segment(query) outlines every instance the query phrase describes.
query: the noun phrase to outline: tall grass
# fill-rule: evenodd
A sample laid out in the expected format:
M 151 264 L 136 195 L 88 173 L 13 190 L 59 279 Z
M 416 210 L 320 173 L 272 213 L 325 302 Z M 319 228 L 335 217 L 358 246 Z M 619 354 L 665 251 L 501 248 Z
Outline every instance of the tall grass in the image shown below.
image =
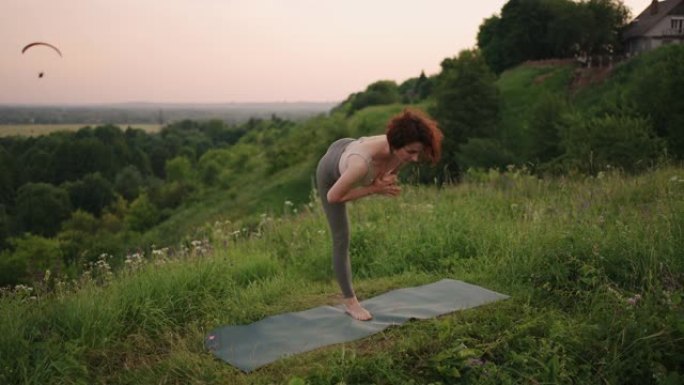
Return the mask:
M 308 205 L 283 203 L 283 216 L 265 215 L 245 223 L 216 223 L 204 230 L 213 247 L 210 253 L 187 253 L 182 257 L 150 257 L 145 263 L 133 264 L 113 275 L 97 272 L 78 283 L 35 298 L 20 292 L 0 298 L 0 384 L 268 384 L 272 383 L 315 384 L 345 383 L 412 384 L 468 383 L 473 384 L 677 384 L 684 380 L 684 308 L 681 301 L 684 276 L 684 168 L 666 168 L 636 177 L 610 173 L 594 178 L 582 177 L 542 180 L 514 170 L 504 173 L 471 173 L 464 184 L 446 188 L 405 186 L 401 197 L 362 200 L 349 205 L 352 227 L 352 260 L 356 293 L 363 299 L 391 289 L 430 282 L 447 277 L 465 280 L 512 296 L 509 300 L 431 320 L 409 323 L 356 342 L 336 345 L 283 360 L 247 375 L 213 358 L 201 345 L 208 330 L 219 325 L 249 323 L 277 313 L 301 310 L 336 301 L 337 289 L 331 277 L 329 235 L 316 201 Z

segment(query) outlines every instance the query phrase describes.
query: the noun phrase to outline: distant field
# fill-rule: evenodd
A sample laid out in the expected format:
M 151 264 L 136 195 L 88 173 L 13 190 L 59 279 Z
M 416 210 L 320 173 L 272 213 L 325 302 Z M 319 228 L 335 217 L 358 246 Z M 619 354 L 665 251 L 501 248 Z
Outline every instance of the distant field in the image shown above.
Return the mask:
M 49 134 L 49 133 L 59 131 L 75 131 L 83 127 L 88 126 L 88 124 L 14 124 L 4 125 L 0 124 L 0 137 L 15 136 L 37 136 Z M 129 127 L 139 128 L 149 133 L 157 132 L 161 129 L 161 125 L 157 124 L 129 124 L 124 125 L 117 125 L 123 130 Z M 90 125 L 92 128 L 98 125 Z

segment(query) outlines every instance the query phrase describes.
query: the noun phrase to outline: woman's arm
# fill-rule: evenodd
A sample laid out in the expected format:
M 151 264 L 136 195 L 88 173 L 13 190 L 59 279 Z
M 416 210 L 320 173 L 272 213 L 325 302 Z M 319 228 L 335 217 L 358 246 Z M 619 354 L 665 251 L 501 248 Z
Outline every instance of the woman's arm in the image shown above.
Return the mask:
M 369 195 L 376 194 L 382 194 L 391 196 L 395 196 L 400 193 L 400 189 L 396 184 L 396 175 L 387 176 L 380 178 L 376 178 L 371 185 L 354 188 L 355 184 L 362 180 L 368 172 L 368 166 L 364 160 L 359 157 L 351 157 L 349 161 L 347 168 L 328 192 L 327 197 L 329 203 L 339 203 L 356 200 Z

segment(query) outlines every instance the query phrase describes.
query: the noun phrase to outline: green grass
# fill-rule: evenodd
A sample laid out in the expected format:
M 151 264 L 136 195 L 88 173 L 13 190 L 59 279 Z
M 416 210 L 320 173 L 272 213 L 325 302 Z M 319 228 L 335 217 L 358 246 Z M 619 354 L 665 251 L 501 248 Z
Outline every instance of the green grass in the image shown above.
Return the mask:
M 66 131 L 76 131 L 90 124 L 14 124 L 8 125 L 2 124 L 0 127 L 0 137 L 15 136 L 37 136 L 49 134 L 53 132 Z M 157 124 L 139 124 L 123 125 L 119 125 L 124 131 L 127 127 L 131 127 L 141 129 L 149 133 L 155 133 L 160 131 L 162 126 Z
M 501 74 L 497 82 L 501 97 L 501 136 L 511 149 L 529 139 L 527 132 L 534 108 L 541 101 L 552 95 L 567 97 L 574 67 L 569 65 L 530 66 L 524 64 Z
M 159 257 L 110 277 L 104 264 L 73 286 L 35 299 L 18 294 L 0 299 L 0 383 L 7 384 L 355 384 L 451 384 L 679 384 L 684 378 L 684 309 L 681 301 L 684 270 L 684 168 L 666 168 L 636 177 L 608 174 L 595 178 L 540 180 L 522 173 L 471 175 L 469 182 L 449 188 L 407 187 L 400 198 L 373 198 L 351 203 L 353 283 L 362 300 L 395 288 L 424 284 L 447 277 L 474 283 L 512 296 L 509 300 L 387 330 L 364 340 L 332 346 L 284 359 L 248 375 L 215 359 L 201 346 L 207 331 L 220 325 L 249 323 L 274 314 L 302 310 L 335 301 L 337 289 L 331 275 L 328 232 L 318 204 L 293 206 L 281 216 L 266 215 L 247 229 L 232 223 L 219 223 L 210 228 L 213 250 L 207 254 L 188 252 L 181 257 Z

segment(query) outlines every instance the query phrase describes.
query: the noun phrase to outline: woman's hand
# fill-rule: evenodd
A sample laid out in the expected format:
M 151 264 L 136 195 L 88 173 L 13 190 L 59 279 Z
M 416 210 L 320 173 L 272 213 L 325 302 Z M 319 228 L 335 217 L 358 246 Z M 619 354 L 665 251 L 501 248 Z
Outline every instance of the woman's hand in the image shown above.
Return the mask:
M 396 174 L 387 174 L 377 178 L 373 182 L 373 186 L 377 194 L 392 196 L 396 196 L 400 194 L 401 188 L 397 184 L 398 179 Z
M 327 193 L 327 199 L 329 203 L 341 203 L 351 201 L 374 194 L 391 196 L 395 196 L 399 195 L 401 190 L 397 183 L 397 174 L 386 173 L 378 177 L 369 186 L 356 187 L 356 184 L 363 180 L 368 172 L 368 167 L 366 162 L 360 157 L 351 157 L 347 168 Z

